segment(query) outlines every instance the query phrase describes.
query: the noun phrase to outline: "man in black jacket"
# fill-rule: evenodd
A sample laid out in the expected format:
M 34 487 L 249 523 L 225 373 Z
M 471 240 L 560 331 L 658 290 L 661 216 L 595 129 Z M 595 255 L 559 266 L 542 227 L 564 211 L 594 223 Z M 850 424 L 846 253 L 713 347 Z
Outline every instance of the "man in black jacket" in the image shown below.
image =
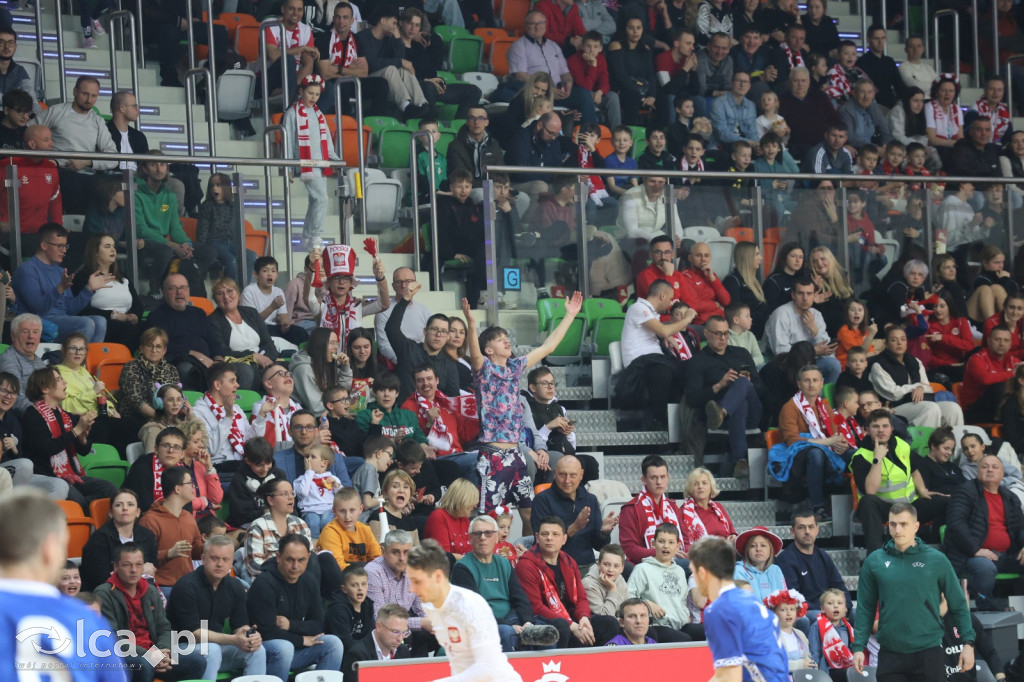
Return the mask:
M 402 297 L 396 302 L 394 310 L 385 327 L 385 332 L 395 352 L 397 360 L 395 372 L 401 381 L 401 390 L 396 404 L 400 404 L 415 391 L 414 373 L 417 368 L 430 363 L 436 370 L 438 381 L 438 389 L 447 396 L 455 397 L 459 395 L 459 383 L 458 370 L 453 361 L 443 352 L 448 340 L 450 326 L 447 316 L 438 314 L 428 318 L 424 331 L 424 339 L 422 343 L 417 343 L 407 338 L 401 331 L 401 324 L 407 307 L 422 285 L 415 281 L 407 287 Z
M 262 572 L 255 580 L 247 595 L 247 607 L 252 620 L 263 637 L 263 645 L 269 651 L 280 652 L 280 663 L 283 671 L 315 665 L 320 670 L 340 670 L 344 645 L 335 635 L 325 635 L 319 581 L 307 572 L 310 556 L 310 545 L 307 537 L 297 534 L 289 534 L 280 539 L 277 557 L 264 563 Z
M 225 535 L 213 535 L 205 544 L 201 567 L 177 580 L 168 603 L 168 617 L 173 628 L 180 633 L 191 632 L 197 641 L 204 637 L 207 641 L 206 659 L 207 667 L 202 679 L 215 680 L 219 671 L 243 670 L 245 675 L 273 674 L 285 680 L 289 669 L 281 665 L 280 650 L 269 651 L 263 647 L 260 632 L 250 624 L 245 604 L 245 588 L 240 580 L 230 575 L 234 551 L 234 542 Z M 230 633 L 224 633 L 224 623 L 230 623 Z
M 992 125 L 990 120 L 983 116 L 979 116 L 970 124 L 966 138 L 956 141 L 945 169 L 952 176 L 996 177 L 1001 175 L 999 163 L 1000 150 L 998 146 L 991 143 L 992 135 Z
M 350 648 L 345 651 L 342 669 L 345 682 L 358 682 L 357 663 L 368 661 L 391 660 L 412 658 L 411 649 L 402 642 L 408 631 L 409 612 L 397 604 L 390 603 L 381 607 L 377 613 L 375 628 L 369 635 L 359 640 Z
M 994 455 L 986 455 L 978 463 L 976 480 L 967 481 L 952 495 L 947 508 L 947 528 L 943 548 L 957 574 L 968 579 L 968 589 L 977 602 L 979 610 L 994 610 L 988 607 L 995 585 L 997 572 L 1020 572 L 1024 562 L 1024 517 L 1019 500 L 1008 489 L 1001 486 L 1004 476 L 1002 461 Z
M 462 126 L 449 146 L 446 154 L 448 173 L 459 168 L 468 171 L 473 179 L 474 194 L 473 199 L 477 204 L 482 200 L 482 193 L 480 189 L 488 165 L 501 165 L 504 160 L 504 153 L 497 140 L 488 134 L 489 117 L 486 109 L 480 105 L 468 108 L 466 123 Z
M 354 76 L 360 79 L 360 88 L 365 113 L 373 115 L 387 115 L 388 86 L 384 79 L 369 76 L 369 67 L 365 56 L 360 54 L 355 34 L 351 31 L 354 20 L 352 4 L 342 1 L 335 6 L 331 30 L 314 35 L 314 43 L 321 57 L 316 64 L 316 72 L 325 79 L 326 84 L 318 105 L 324 114 L 352 113 L 353 107 L 348 101 L 355 98 L 355 85 L 351 83 L 340 83 L 334 80 L 342 76 Z M 343 112 L 335 112 L 335 88 L 341 88 Z
M 884 26 L 876 24 L 868 28 L 869 45 L 870 49 L 859 58 L 856 65 L 864 71 L 875 85 L 877 89 L 876 100 L 883 106 L 890 109 L 900 103 L 905 87 L 897 66 L 894 60 L 885 54 L 887 33 Z
M 731 461 L 735 461 L 733 477 L 749 477 L 749 468 L 746 458 L 746 429 L 753 428 L 759 423 L 762 412 L 761 397 L 764 393 L 764 386 L 750 353 L 746 349 L 729 345 L 729 325 L 723 316 L 713 315 L 707 321 L 704 329 L 707 345 L 687 362 L 685 395 L 691 408 L 706 410 L 708 429 L 717 429 L 725 425 L 729 434 Z
M 449 83 L 439 76 L 438 72 L 448 52 L 448 48 L 439 36 L 431 33 L 428 19 L 423 11 L 415 7 L 406 7 L 400 16 L 400 34 L 408 57 L 414 66 L 415 73 L 425 97 L 430 104 L 436 106 L 437 102 L 458 105 L 454 118 L 465 118 L 469 107 L 479 103 L 482 93 L 478 86 L 468 83 Z
M 394 6 L 383 3 L 375 7 L 370 17 L 371 29 L 359 31 L 356 37 L 359 54 L 366 57 L 370 76 L 383 78 L 387 81 L 391 98 L 405 119 L 433 116 L 434 110 L 428 103 L 416 78 L 415 66 L 407 58 L 405 46 L 398 36 L 398 17 Z

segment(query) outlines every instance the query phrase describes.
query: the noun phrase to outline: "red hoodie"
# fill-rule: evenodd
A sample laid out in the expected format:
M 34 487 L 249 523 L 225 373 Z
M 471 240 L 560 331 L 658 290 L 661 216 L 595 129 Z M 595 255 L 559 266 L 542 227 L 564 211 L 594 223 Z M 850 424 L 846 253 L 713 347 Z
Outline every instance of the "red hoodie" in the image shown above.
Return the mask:
M 931 349 L 931 366 L 938 367 L 952 365 L 962 362 L 967 352 L 973 350 L 975 346 L 970 326 L 965 318 L 952 318 L 944 326 L 932 318 L 929 322 L 928 334 L 942 333 L 942 340 L 929 342 Z
M 62 202 L 58 180 L 57 164 L 52 160 L 22 157 L 9 157 L 0 162 L 0 171 L 6 173 L 4 166 L 17 165 L 20 184 L 18 190 L 21 233 L 26 234 L 34 234 L 47 222 L 63 223 Z M 0 192 L 0 221 L 9 221 L 7 192 Z
M 545 598 L 545 582 L 550 586 L 557 586 L 554 572 L 539 553 L 539 547 L 535 545 L 523 555 L 514 569 L 529 599 L 533 613 L 543 618 L 552 619 L 565 618 L 556 608 L 552 608 Z M 591 617 L 591 609 L 582 583 L 578 565 L 566 552 L 559 551 L 558 564 L 565 583 L 565 597 L 562 601 L 562 605 L 571 616 L 574 622 L 578 622 L 582 617 Z
M 145 617 L 141 601 L 143 596 L 150 587 L 148 581 L 140 578 L 136 586 L 136 592 L 134 598 L 130 595 L 127 589 L 115 572 L 106 581 L 122 593 L 126 601 L 129 617 L 129 628 L 134 634 L 137 646 L 143 651 L 148 650 L 153 644 L 150 635 L 149 625 Z
M 1015 364 L 1020 361 L 1012 353 L 1008 353 L 1000 359 L 995 357 L 987 347 L 971 356 L 966 365 L 963 384 L 960 396 L 960 405 L 971 405 L 981 398 L 986 389 L 993 384 L 1001 384 L 1013 377 Z

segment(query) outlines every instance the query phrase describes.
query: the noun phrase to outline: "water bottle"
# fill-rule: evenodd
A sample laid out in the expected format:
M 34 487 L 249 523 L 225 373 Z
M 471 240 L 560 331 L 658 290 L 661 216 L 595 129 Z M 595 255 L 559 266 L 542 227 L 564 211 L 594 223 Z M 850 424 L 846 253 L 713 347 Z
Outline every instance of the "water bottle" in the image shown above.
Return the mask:
M 98 416 L 107 417 L 108 415 L 107 398 L 103 395 L 99 395 L 97 398 L 97 410 Z

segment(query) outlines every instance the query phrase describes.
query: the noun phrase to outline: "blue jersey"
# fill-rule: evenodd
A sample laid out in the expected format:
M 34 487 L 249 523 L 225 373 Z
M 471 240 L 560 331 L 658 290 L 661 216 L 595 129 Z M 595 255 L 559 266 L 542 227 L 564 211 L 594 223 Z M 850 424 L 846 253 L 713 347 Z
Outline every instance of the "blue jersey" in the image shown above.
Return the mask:
M 125 660 L 114 653 L 112 630 L 108 622 L 79 600 L 62 595 L 52 586 L 32 581 L 0 579 L 0 680 L 15 680 L 19 682 L 126 682 Z M 106 633 L 94 636 L 99 630 Z
M 777 617 L 772 613 L 752 594 L 730 585 L 704 610 L 704 622 L 707 641 L 712 653 L 714 667 L 742 666 L 744 682 L 786 682 L 790 681 L 787 655 L 782 641 Z

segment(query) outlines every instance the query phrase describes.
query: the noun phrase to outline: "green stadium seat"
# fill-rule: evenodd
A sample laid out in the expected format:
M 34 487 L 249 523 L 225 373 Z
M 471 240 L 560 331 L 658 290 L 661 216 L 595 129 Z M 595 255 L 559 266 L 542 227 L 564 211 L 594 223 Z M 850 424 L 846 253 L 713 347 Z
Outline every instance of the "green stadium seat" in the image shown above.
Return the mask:
M 621 304 L 617 301 L 612 299 L 598 298 L 591 298 L 583 301 L 582 315 L 587 321 L 589 326 L 593 326 L 596 321 L 608 317 L 619 317 L 623 316 Z
M 407 168 L 410 164 L 410 158 L 409 141 L 411 137 L 411 130 L 407 129 L 396 128 L 382 130 L 379 139 L 379 146 L 381 165 L 388 168 Z
M 565 312 L 565 303 L 563 299 L 555 298 L 537 299 L 536 305 L 538 314 L 538 329 L 542 332 L 548 331 L 552 325 L 551 323 L 556 316 L 560 318 L 564 316 Z
M 262 396 L 258 392 L 244 389 L 239 389 L 236 393 L 236 404 L 241 407 L 245 413 L 250 414 L 254 404 L 262 398 Z
M 836 388 L 836 383 L 828 383 L 823 386 L 822 395 L 827 402 L 835 409 L 834 399 L 834 395 Z
M 616 317 L 607 316 L 597 319 L 594 323 L 593 331 L 591 335 L 593 347 L 593 355 L 596 357 L 608 357 L 610 354 L 609 350 L 610 344 L 621 339 L 625 316 L 621 313 Z
M 909 426 L 908 433 L 911 437 L 911 451 L 926 457 L 928 450 L 928 441 L 935 429 L 931 427 Z
M 455 73 L 460 73 L 479 70 L 483 51 L 483 38 L 473 35 L 460 35 L 453 38 L 450 44 L 448 62 L 450 70 Z
M 446 46 L 451 44 L 456 37 L 464 37 L 473 35 L 468 30 L 462 27 L 443 25 L 438 25 L 433 28 L 434 33 L 440 37 Z
M 546 359 L 548 363 L 556 365 L 573 364 L 582 361 L 582 344 L 586 329 L 586 321 L 578 317 L 572 321 L 562 340 L 555 349 Z M 557 318 L 559 322 L 562 318 Z

